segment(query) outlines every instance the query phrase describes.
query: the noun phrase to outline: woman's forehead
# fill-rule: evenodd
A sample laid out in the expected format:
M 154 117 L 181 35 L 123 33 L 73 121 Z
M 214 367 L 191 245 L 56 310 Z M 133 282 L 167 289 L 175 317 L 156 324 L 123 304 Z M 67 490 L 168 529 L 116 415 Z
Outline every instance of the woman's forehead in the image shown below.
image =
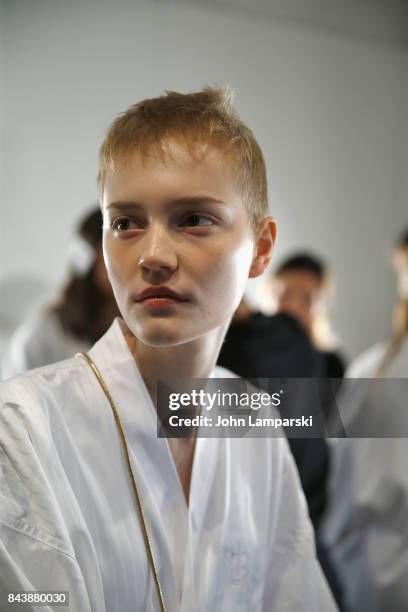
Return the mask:
M 155 198 L 196 197 L 206 194 L 213 199 L 224 200 L 236 199 L 238 195 L 235 182 L 229 171 L 223 153 L 213 147 L 203 148 L 193 157 L 188 150 L 176 143 L 169 144 L 168 154 L 164 158 L 154 155 L 147 157 L 136 151 L 132 154 L 117 160 L 114 168 L 108 169 L 106 176 L 103 195 L 103 205 L 107 208 L 114 200 L 125 200 L 130 197 L 138 197 L 144 199 Z
M 144 146 L 137 144 L 118 151 L 112 160 L 111 169 L 115 171 L 119 168 L 125 168 L 131 166 L 137 165 L 142 168 L 146 168 L 153 165 L 168 167 L 177 166 L 189 168 L 195 167 L 210 161 L 215 160 L 224 167 L 231 166 L 231 161 L 230 156 L 226 150 L 209 142 L 199 139 L 195 141 L 187 138 L 169 138 L 154 142 Z

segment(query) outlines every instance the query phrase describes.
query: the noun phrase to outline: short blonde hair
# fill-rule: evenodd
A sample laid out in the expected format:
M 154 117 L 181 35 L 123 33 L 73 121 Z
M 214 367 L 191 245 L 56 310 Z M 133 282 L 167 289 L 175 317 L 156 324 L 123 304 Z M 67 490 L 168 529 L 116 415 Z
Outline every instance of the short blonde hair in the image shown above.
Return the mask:
M 250 223 L 254 229 L 268 213 L 267 184 L 265 162 L 262 152 L 251 130 L 242 122 L 233 106 L 231 89 L 206 87 L 199 91 L 187 94 L 169 91 L 163 96 L 144 100 L 132 106 L 114 120 L 100 149 L 99 166 L 99 190 L 102 195 L 108 168 L 114 170 L 116 160 L 137 151 L 144 157 L 153 153 L 162 156 L 167 155 L 165 145 L 170 140 L 174 139 L 184 144 L 192 155 L 195 147 L 201 144 L 213 145 L 228 156 L 248 213 Z

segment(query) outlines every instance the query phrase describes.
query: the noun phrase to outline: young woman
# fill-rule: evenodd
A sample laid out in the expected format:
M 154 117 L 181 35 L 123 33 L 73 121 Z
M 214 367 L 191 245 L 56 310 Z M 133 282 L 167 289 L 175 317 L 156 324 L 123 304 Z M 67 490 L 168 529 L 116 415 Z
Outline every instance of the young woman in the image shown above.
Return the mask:
M 104 255 L 110 281 L 122 315 L 88 354 L 34 371 L 2 385 L 0 456 L 4 476 L 1 482 L 0 525 L 0 585 L 3 593 L 19 590 L 69 590 L 70 608 L 76 612 L 172 611 L 233 612 L 336 610 L 315 557 L 313 537 L 294 464 L 284 438 L 196 438 L 168 440 L 157 437 L 156 386 L 161 378 L 200 378 L 228 376 L 227 372 L 214 369 L 219 349 L 233 313 L 241 299 L 247 278 L 260 276 L 270 261 L 276 224 L 267 214 L 266 174 L 262 154 L 250 130 L 238 119 L 225 92 L 206 88 L 193 94 L 172 93 L 134 105 L 113 123 L 102 146 L 100 158 L 100 187 L 104 226 Z
M 398 275 L 398 294 L 394 313 L 393 330 L 389 339 L 375 345 L 357 358 L 348 369 L 340 409 L 346 433 L 356 439 L 340 439 L 333 445 L 329 491 L 329 503 L 323 533 L 343 580 L 349 612 L 368 609 L 372 612 L 384 612 L 408 609 L 408 533 L 405 526 L 408 509 L 408 447 L 407 443 L 408 427 L 407 404 L 408 380 L 408 227 L 396 245 L 394 256 L 395 267 Z

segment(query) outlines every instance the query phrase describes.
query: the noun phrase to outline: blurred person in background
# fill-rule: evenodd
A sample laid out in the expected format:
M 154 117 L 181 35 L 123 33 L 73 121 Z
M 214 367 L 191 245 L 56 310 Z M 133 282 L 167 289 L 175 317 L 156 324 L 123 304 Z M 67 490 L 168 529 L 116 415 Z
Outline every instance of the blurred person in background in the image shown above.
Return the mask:
M 353 378 L 374 377 L 403 378 L 408 376 L 408 226 L 396 244 L 393 255 L 393 263 L 397 276 L 397 298 L 392 321 L 392 333 L 390 338 L 373 346 L 352 362 L 347 372 L 347 376 Z
M 244 297 L 236 310 L 219 355 L 218 364 L 247 379 L 257 379 L 255 384 L 267 391 L 268 379 L 275 378 L 321 378 L 326 376 L 324 359 L 312 344 L 307 332 L 298 320 L 286 312 L 268 316 L 252 308 L 247 298 Z M 323 437 L 305 438 L 288 436 L 288 441 L 295 460 L 306 499 L 311 520 L 315 530 L 317 555 L 340 611 L 345 610 L 343 603 L 342 586 L 326 549 L 319 537 L 318 532 L 326 508 L 327 484 L 329 469 L 329 452 L 327 442 Z M 307 400 L 303 411 L 307 412 Z
M 80 222 L 70 249 L 70 270 L 69 277 L 57 301 L 23 323 L 17 329 L 13 335 L 3 357 L 1 371 L 2 378 L 9 378 L 24 371 L 73 357 L 78 352 L 88 350 L 105 332 L 119 313 L 107 275 L 102 252 L 102 214 L 99 207 L 86 214 Z
M 290 314 L 298 320 L 307 332 L 315 348 L 321 352 L 325 364 L 326 376 L 335 379 L 339 379 L 343 377 L 345 369 L 344 359 L 335 348 L 336 342 L 331 327 L 328 314 L 331 285 L 329 272 L 325 263 L 319 258 L 307 252 L 298 252 L 283 261 L 277 269 L 273 277 L 272 286 L 277 312 L 285 312 Z
M 393 319 L 393 330 L 389 339 L 371 348 L 353 362 L 347 371 L 340 399 L 340 410 L 347 433 L 357 439 L 333 440 L 330 466 L 328 510 L 323 523 L 322 535 L 332 554 L 344 583 L 347 604 L 351 612 L 402 612 L 408 609 L 408 530 L 407 526 L 408 506 L 408 442 L 406 438 L 408 429 L 407 393 L 408 363 L 408 227 L 396 245 L 393 258 L 398 277 L 398 296 Z

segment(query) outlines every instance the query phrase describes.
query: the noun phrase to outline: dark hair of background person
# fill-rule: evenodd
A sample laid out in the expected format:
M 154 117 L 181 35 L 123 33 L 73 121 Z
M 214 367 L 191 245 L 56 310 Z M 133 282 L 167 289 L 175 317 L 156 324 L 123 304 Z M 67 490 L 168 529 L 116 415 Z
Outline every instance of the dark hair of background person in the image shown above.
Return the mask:
M 286 272 L 295 271 L 301 271 L 308 272 L 316 277 L 319 283 L 323 284 L 327 279 L 327 269 L 323 262 L 315 256 L 313 256 L 305 252 L 300 252 L 295 255 L 288 258 L 276 269 L 275 275 L 278 276 Z
M 95 250 L 95 261 L 85 273 L 77 271 L 72 271 L 56 303 L 52 304 L 47 310 L 55 314 L 64 330 L 80 339 L 86 340 L 92 344 L 98 340 L 108 328 L 113 318 L 106 315 L 107 311 L 120 315 L 118 309 L 111 306 L 114 300 L 113 296 L 103 292 L 96 282 L 95 270 L 98 253 L 102 253 L 102 234 L 103 218 L 99 206 L 84 217 L 77 228 L 77 235 Z

